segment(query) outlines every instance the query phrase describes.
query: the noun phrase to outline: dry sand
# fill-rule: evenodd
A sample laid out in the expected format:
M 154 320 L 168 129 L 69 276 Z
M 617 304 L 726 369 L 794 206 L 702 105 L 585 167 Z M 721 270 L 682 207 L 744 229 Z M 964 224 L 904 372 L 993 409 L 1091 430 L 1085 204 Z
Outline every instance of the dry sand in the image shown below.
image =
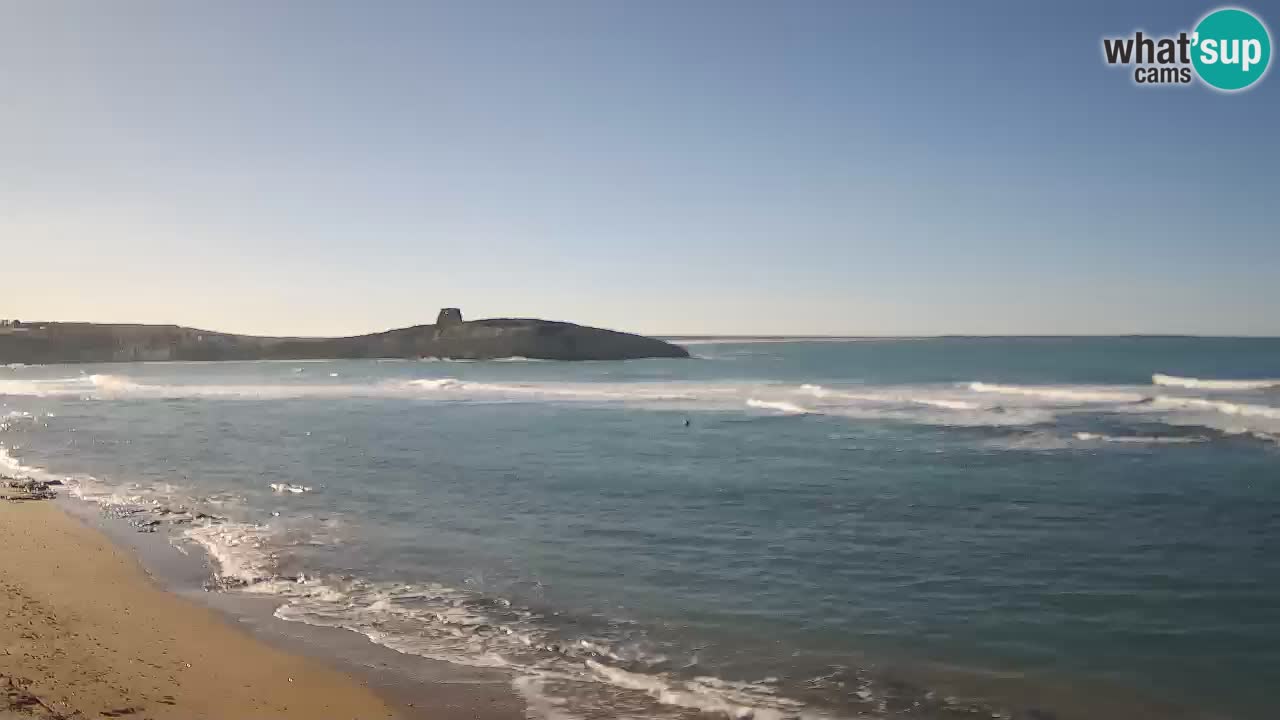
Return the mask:
M 356 679 L 312 659 L 291 655 L 260 642 L 213 611 L 159 589 L 130 555 L 47 501 L 15 502 L 0 498 L 0 693 L 0 718 L 43 718 L 218 719 L 296 718 L 309 720 L 395 718 L 386 703 Z

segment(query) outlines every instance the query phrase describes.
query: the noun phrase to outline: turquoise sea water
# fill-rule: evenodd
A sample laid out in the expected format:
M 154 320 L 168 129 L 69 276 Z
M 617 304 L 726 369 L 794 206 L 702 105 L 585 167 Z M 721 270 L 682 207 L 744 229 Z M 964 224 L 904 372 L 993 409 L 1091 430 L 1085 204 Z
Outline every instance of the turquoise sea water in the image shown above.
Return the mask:
M 1156 338 L 947 339 L 690 344 L 696 359 L 601 363 L 368 361 L 0 367 L 0 471 L 69 477 L 72 493 L 161 524 L 179 547 L 204 546 L 219 562 L 220 588 L 278 596 L 280 618 L 353 629 L 397 650 L 468 664 L 511 668 L 535 715 L 550 717 L 1045 717 L 1275 717 L 1270 694 L 1280 683 L 1280 340 Z

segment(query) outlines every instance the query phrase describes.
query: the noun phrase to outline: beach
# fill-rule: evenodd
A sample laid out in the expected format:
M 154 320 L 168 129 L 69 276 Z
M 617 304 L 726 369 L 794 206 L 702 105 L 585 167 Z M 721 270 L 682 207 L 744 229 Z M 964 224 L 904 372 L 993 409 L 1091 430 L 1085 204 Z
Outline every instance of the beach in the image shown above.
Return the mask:
M 1280 243 L 1275 242 L 1280 78 L 1266 83 L 1280 11 L 1145 0 L 1042 8 L 1029 3 L 687 2 L 108 3 L 12 2 L 0 30 L 0 408 L 0 720 L 114 718 L 493 720 L 1280 720 Z
M 0 686 L 6 690 L 6 702 L 0 705 L 0 717 L 75 718 L 126 717 L 149 718 L 392 718 L 400 716 L 359 680 L 332 669 L 318 661 L 285 653 L 257 640 L 216 613 L 160 589 L 129 554 L 112 544 L 105 536 L 45 501 L 12 501 L 0 500 L 0 628 Z

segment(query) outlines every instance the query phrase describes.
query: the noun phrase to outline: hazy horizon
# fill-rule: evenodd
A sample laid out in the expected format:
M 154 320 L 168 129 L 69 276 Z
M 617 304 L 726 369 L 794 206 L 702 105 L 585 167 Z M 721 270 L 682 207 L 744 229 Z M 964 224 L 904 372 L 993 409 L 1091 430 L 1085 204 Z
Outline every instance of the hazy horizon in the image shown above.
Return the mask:
M 1015 339 L 1126 338 L 1160 338 L 1167 337 L 1237 339 L 1280 339 L 1280 335 L 1231 335 L 1196 333 L 1159 333 L 1137 332 L 1060 334 L 1054 333 L 991 334 L 959 333 L 862 335 L 778 333 L 668 333 L 651 331 L 644 333 L 651 336 L 696 344 L 700 341 L 719 342 L 726 340 L 761 341 L 765 342 L 795 340 L 832 341 L 852 340 L 965 338 L 972 339 Z M 257 333 L 239 333 L 221 328 L 189 325 L 168 322 L 140 323 L 128 321 L 109 321 L 57 320 L 32 315 L 31 319 L 15 318 L 0 318 L 0 320 L 19 320 L 26 324 L 55 323 L 89 323 L 109 325 L 141 325 L 176 326 L 199 330 L 267 337 L 339 337 L 372 334 L 411 326 L 381 327 L 347 335 L 330 334 L 307 336 L 296 333 L 269 334 Z M 525 317 L 512 315 L 467 317 L 466 320 L 475 320 Z M 534 318 L 544 320 L 574 322 L 563 318 Z M 630 331 L 625 328 L 600 325 L 605 329 Z M 415 325 L 433 324 L 429 322 Z
M 0 123 L 0 318 L 169 324 L 258 335 L 351 335 L 432 322 L 440 306 L 459 306 L 467 317 L 539 317 L 663 336 L 1280 335 L 1280 253 L 1274 129 L 1280 110 L 1275 76 L 1233 96 L 1198 87 L 1142 88 L 1100 59 L 1100 38 L 1126 32 L 1176 33 L 1218 5 L 1186 2 L 1081 3 L 1068 6 L 915 4 L 667 2 L 583 3 L 278 3 L 8 3 L 0 35 L 0 87 L 8 100 Z

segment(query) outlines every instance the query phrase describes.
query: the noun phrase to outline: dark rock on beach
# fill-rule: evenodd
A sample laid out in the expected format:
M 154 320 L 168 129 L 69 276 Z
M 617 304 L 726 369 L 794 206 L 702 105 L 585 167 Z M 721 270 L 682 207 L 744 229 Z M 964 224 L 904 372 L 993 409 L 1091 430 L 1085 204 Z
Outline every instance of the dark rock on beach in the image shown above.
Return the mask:
M 15 478 L 7 477 L 2 482 L 2 486 L 12 491 L 5 494 L 6 498 L 12 501 L 41 500 L 53 499 L 57 497 L 56 492 L 50 488 L 53 484 L 62 484 L 58 481 L 49 482 L 25 478 Z
M 410 358 L 489 359 L 511 357 L 551 360 L 614 360 L 644 358 L 688 358 L 686 349 L 664 341 L 627 333 L 555 321 L 532 319 L 492 319 L 464 321 L 458 308 L 441 309 L 436 324 L 415 326 L 360 336 L 334 338 L 245 336 L 167 325 L 102 324 L 53 322 L 28 322 L 0 333 L 0 363 L 48 364 L 57 363 L 212 360 Z

